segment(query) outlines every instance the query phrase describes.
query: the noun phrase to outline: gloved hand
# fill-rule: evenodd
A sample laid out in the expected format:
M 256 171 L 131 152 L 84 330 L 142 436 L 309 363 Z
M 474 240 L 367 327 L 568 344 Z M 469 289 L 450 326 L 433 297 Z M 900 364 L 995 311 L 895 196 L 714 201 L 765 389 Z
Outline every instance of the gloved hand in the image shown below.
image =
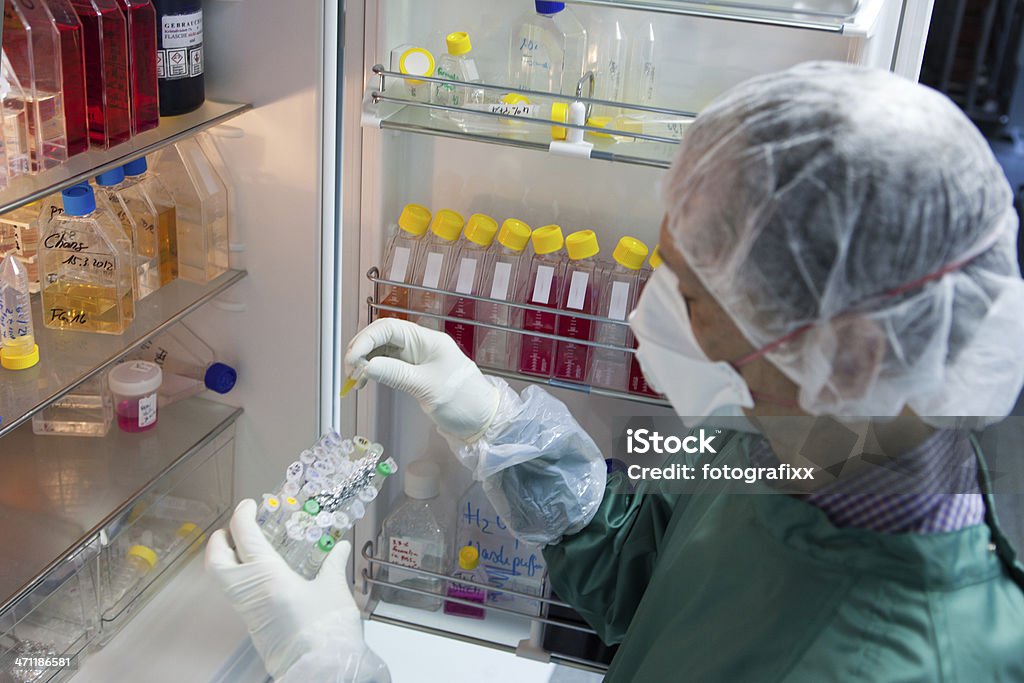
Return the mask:
M 252 500 L 243 500 L 237 507 L 230 523 L 230 538 L 225 530 L 218 530 L 211 537 L 206 550 L 206 568 L 214 575 L 228 599 L 249 630 L 253 644 L 273 678 L 280 682 L 306 680 L 347 682 L 358 681 L 389 681 L 386 667 L 365 645 L 360 614 L 347 585 L 345 570 L 351 549 L 348 541 L 339 543 L 328 557 L 315 580 L 307 581 L 292 570 L 265 538 L 256 521 L 257 504 Z
M 409 394 L 418 400 L 422 409 L 445 435 L 469 443 L 480 437 L 490 425 L 498 409 L 499 393 L 470 359 L 466 357 L 447 334 L 425 328 L 410 322 L 392 318 L 383 318 L 369 325 L 351 340 L 344 358 L 348 375 L 358 379 L 361 388 L 368 378 Z

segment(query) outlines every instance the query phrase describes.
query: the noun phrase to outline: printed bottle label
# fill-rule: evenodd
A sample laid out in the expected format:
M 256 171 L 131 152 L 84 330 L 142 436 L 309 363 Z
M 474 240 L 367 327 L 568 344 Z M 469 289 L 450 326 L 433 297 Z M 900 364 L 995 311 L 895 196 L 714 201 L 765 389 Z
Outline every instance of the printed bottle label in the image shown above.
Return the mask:
M 204 74 L 203 45 L 203 26 L 202 11 L 192 13 L 162 16 L 160 29 L 161 47 L 157 52 L 157 65 L 158 79 L 173 80 L 196 77 Z

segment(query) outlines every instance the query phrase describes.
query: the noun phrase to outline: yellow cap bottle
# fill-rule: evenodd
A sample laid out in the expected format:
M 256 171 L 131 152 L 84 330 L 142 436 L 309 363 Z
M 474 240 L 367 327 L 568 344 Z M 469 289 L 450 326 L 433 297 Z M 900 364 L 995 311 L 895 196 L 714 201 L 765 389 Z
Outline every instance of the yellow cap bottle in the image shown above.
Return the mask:
M 575 260 L 581 260 L 589 258 L 598 254 L 600 250 L 596 234 L 591 230 L 582 230 L 570 234 L 565 240 L 565 245 L 570 259 Z
M 530 226 L 524 222 L 519 220 L 510 218 L 505 221 L 497 238 L 498 242 L 504 247 L 510 250 L 518 252 L 523 251 L 529 242 L 532 232 Z
M 639 270 L 643 265 L 648 255 L 649 249 L 642 241 L 632 237 L 626 236 L 621 239 L 613 253 L 613 257 L 616 262 L 627 269 L 634 270 Z
M 430 225 L 432 216 L 430 210 L 421 205 L 413 204 L 409 204 L 404 207 L 399 219 L 398 224 L 401 229 L 414 236 L 419 236 L 425 233 Z
M 475 547 L 471 546 L 465 546 L 459 550 L 458 562 L 461 568 L 468 571 L 474 570 L 479 564 L 479 553 Z
M 652 270 L 657 270 L 661 266 L 663 261 L 660 255 L 660 247 L 656 246 L 650 256 L 649 261 Z
M 448 53 L 457 56 L 467 54 L 472 50 L 472 45 L 468 33 L 464 32 L 453 32 L 447 36 L 446 41 Z
M 461 233 L 465 224 L 465 221 L 461 214 L 449 209 L 442 209 L 437 212 L 430 227 L 432 233 L 444 240 L 449 241 L 453 241 L 457 240 Z
M 466 239 L 475 244 L 485 248 L 491 245 L 498 230 L 498 223 L 492 218 L 483 214 L 473 214 L 470 218 L 466 226 L 464 235 Z
M 557 225 L 549 225 L 537 229 L 532 233 L 531 238 L 535 253 L 543 255 L 553 253 L 558 251 L 563 247 L 564 240 L 561 227 Z

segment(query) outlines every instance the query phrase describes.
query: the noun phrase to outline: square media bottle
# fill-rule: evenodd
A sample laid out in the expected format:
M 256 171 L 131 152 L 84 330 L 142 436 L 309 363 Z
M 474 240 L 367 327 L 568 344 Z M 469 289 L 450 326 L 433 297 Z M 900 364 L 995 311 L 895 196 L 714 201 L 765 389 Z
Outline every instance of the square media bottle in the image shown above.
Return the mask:
M 90 143 L 93 147 L 108 148 L 126 141 L 131 137 L 131 113 L 129 89 L 129 61 L 126 23 L 116 0 L 70 0 L 82 24 L 86 72 L 86 88 Z
M 126 21 L 129 62 L 129 88 L 131 107 L 131 129 L 133 136 L 159 126 L 160 112 L 157 73 L 157 53 L 156 12 L 150 0 L 116 0 Z
M 45 5 L 51 20 L 58 34 L 59 52 L 61 63 L 61 87 L 68 156 L 73 156 L 89 149 L 89 131 L 85 74 L 85 64 L 84 41 L 82 23 L 71 4 L 71 0 L 46 0 Z
M 458 250 L 454 260 L 454 266 L 449 278 L 447 289 L 458 294 L 477 296 L 482 296 L 481 288 L 485 271 L 489 266 L 490 248 L 497 231 L 497 222 L 491 217 L 481 214 L 473 214 L 467 223 L 464 234 L 465 238 Z M 475 357 L 477 327 L 469 322 L 462 322 L 460 320 L 475 321 L 478 302 L 460 296 L 450 297 L 446 306 L 449 317 L 459 318 L 460 322 L 445 321 L 444 330 L 470 359 Z
M 508 301 L 516 297 L 523 275 L 522 270 L 523 256 L 532 232 L 531 228 L 524 222 L 514 219 L 507 219 L 498 234 L 497 243 L 485 268 L 480 288 L 481 296 L 500 301 Z M 479 366 L 513 371 L 517 367 L 520 336 L 514 333 L 479 326 L 476 331 L 475 360 Z M 522 317 L 520 310 L 499 303 L 477 302 L 476 317 L 478 321 L 508 328 L 517 328 Z
M 614 264 L 601 285 L 596 310 L 597 314 L 610 320 L 624 322 L 635 305 L 641 269 L 648 254 L 647 246 L 638 239 L 626 236 L 621 239 L 613 254 Z M 588 385 L 621 391 L 626 390 L 633 355 L 627 351 L 618 351 L 594 346 L 591 350 L 591 360 Z M 627 349 L 633 338 L 627 326 L 600 322 L 594 324 L 594 341 Z
M 565 312 L 577 311 L 589 316 L 595 313 L 601 273 L 598 261 L 594 258 L 599 252 L 599 244 L 595 233 L 589 229 L 572 233 L 566 238 L 565 245 L 569 259 L 566 265 L 565 281 L 559 308 Z M 557 379 L 583 384 L 587 379 L 593 347 L 588 345 L 559 341 L 556 346 L 553 376 Z M 592 341 L 594 322 L 588 319 L 562 314 L 558 316 L 556 328 L 560 337 Z
M 565 260 L 561 250 L 564 242 L 561 228 L 555 224 L 539 228 L 532 233 L 531 240 L 534 250 L 525 281 L 518 298 L 522 303 L 553 309 L 549 312 L 524 310 L 522 330 L 552 334 L 556 332 L 557 315 L 554 311 L 559 305 L 565 274 Z M 522 337 L 519 356 L 519 371 L 526 374 L 547 378 L 551 378 L 555 357 L 555 340 L 526 334 Z
M 386 280 L 403 283 L 411 282 L 413 266 L 417 262 L 432 216 L 430 210 L 423 206 L 415 204 L 408 204 L 403 209 L 385 252 L 381 277 Z M 396 308 L 408 310 L 410 289 L 391 285 L 380 285 L 379 303 Z M 409 316 L 405 313 L 382 310 L 377 313 L 380 318 L 390 317 L 407 320 Z
M 462 232 L 465 222 L 463 217 L 455 211 L 443 209 L 435 213 L 429 232 L 424 239 L 419 256 L 413 268 L 412 283 L 433 290 L 440 290 L 446 288 L 458 246 L 458 240 Z M 434 291 L 410 290 L 410 310 L 441 316 L 444 310 L 447 297 Z M 443 330 L 442 321 L 435 317 L 425 316 L 415 316 L 412 321 L 434 330 Z

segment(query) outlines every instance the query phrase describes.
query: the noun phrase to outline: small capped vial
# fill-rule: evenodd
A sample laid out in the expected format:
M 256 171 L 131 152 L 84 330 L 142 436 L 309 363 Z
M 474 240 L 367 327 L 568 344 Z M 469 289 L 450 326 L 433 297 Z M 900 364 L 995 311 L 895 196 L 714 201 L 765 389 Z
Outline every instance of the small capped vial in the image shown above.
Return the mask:
M 2 335 L 2 350 L 0 350 L 0 362 L 3 368 L 10 370 L 22 370 L 35 366 L 39 361 L 39 350 L 35 340 L 27 270 L 13 253 L 8 253 L 0 264 L 0 335 Z
M 355 451 L 355 455 L 357 458 L 363 456 L 369 448 L 371 444 L 369 440 L 360 436 L 353 437 L 353 444 Z
M 109 372 L 108 381 L 113 397 L 118 426 L 123 432 L 135 433 L 147 431 L 155 427 L 158 420 L 158 404 L 157 395 L 162 382 L 162 370 L 157 364 L 144 361 L 130 361 L 119 365 Z

